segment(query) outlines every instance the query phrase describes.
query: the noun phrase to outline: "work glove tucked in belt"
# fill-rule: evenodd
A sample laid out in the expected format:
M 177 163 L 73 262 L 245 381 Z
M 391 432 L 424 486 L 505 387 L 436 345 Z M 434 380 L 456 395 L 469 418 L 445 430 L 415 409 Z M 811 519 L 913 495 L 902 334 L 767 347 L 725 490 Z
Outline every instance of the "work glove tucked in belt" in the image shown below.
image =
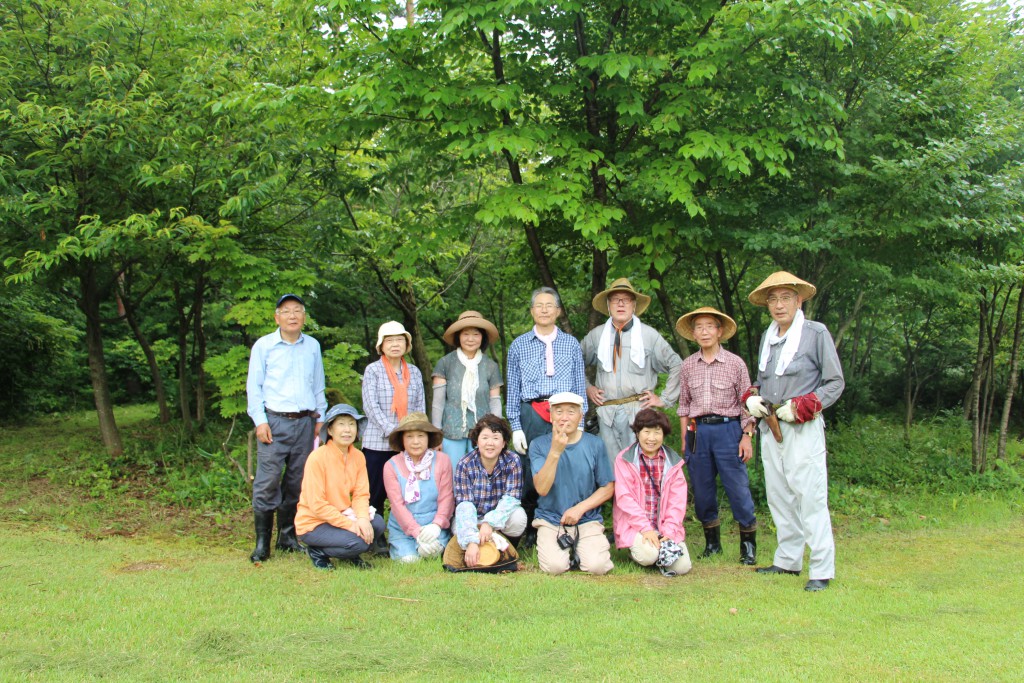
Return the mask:
M 816 394 L 812 393 L 792 398 L 777 409 L 776 414 L 779 419 L 784 421 L 798 424 L 810 421 L 817 417 L 820 413 L 822 409 L 822 405 Z

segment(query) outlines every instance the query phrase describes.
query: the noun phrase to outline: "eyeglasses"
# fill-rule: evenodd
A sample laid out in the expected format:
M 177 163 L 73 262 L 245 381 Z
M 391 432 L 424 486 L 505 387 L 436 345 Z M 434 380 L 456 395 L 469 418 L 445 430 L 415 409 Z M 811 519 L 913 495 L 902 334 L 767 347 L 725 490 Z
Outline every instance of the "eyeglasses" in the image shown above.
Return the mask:
M 702 324 L 700 325 L 695 325 L 693 329 L 695 333 L 696 332 L 713 332 L 718 330 L 720 326 L 712 324 Z
M 305 313 L 304 309 L 278 309 L 277 314 L 283 317 L 297 316 L 301 316 Z
M 620 304 L 626 304 L 631 303 L 635 301 L 632 297 L 626 296 L 618 296 L 614 297 L 608 297 L 608 303 L 613 305 Z
M 789 294 L 774 296 L 769 296 L 766 301 L 769 306 L 773 306 L 779 303 L 786 305 L 790 304 L 796 300 L 796 296 Z

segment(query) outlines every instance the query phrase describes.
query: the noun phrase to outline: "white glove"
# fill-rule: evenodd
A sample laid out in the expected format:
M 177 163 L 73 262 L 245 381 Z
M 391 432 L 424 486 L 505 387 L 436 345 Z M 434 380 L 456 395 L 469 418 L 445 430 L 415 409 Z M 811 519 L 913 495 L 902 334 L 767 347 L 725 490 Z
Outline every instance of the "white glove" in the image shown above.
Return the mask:
M 437 524 L 432 523 L 422 526 L 417 538 L 417 542 L 420 544 L 424 544 L 436 541 L 439 537 L 441 530 Z
M 514 430 L 512 437 L 513 447 L 518 452 L 525 455 L 527 452 L 527 443 L 525 433 L 521 430 Z
M 437 539 L 424 543 L 417 543 L 417 552 L 420 557 L 425 558 L 433 557 L 439 555 L 443 552 L 444 546 Z
M 768 408 L 763 398 L 757 395 L 753 395 L 748 397 L 745 404 L 749 414 L 756 418 L 763 418 L 768 416 L 769 412 Z
M 783 421 L 792 423 L 796 421 L 796 417 L 792 405 L 792 400 L 787 400 L 785 404 L 784 404 L 776 410 L 776 416 Z

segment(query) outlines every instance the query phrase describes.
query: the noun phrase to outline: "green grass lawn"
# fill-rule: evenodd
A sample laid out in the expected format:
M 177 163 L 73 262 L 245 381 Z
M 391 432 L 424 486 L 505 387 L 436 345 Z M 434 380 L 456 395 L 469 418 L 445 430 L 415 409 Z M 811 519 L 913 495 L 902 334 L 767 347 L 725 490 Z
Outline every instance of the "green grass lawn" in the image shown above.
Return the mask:
M 1024 679 L 1024 530 L 1019 497 L 981 493 L 947 497 L 923 493 L 900 502 L 909 513 L 889 520 L 836 517 L 838 577 L 829 590 L 814 595 L 801 590 L 807 577 L 762 577 L 737 564 L 735 530 L 728 535 L 725 557 L 696 563 L 691 575 L 670 580 L 632 566 L 618 554 L 616 571 L 606 577 L 541 575 L 528 553 L 524 572 L 502 576 L 445 574 L 436 563 L 407 566 L 376 559 L 370 572 L 343 567 L 332 573 L 315 572 L 305 557 L 275 555 L 260 568 L 249 564 L 249 515 L 215 515 L 154 503 L 138 482 L 98 496 L 87 487 L 48 483 L 21 441 L 7 429 L 0 438 L 0 639 L 0 680 L 396 680 L 773 680 L 986 680 Z M 766 529 L 760 537 L 759 560 L 770 562 L 773 539 Z M 698 525 L 690 525 L 691 553 L 702 549 Z

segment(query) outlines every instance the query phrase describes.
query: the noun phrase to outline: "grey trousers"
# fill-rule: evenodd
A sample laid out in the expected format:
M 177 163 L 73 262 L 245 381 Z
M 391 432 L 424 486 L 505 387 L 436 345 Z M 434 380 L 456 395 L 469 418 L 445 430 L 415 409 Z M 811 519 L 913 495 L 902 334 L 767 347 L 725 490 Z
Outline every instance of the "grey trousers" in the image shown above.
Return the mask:
M 330 557 L 345 559 L 357 557 L 370 549 L 370 545 L 365 543 L 357 534 L 331 525 L 326 523 L 322 523 L 308 533 L 297 537 L 306 545 L 318 548 Z M 385 525 L 384 521 L 379 514 L 375 514 L 371 520 L 371 524 L 375 538 L 379 538 L 384 533 Z
M 270 512 L 282 507 L 295 507 L 299 499 L 305 462 L 313 447 L 315 418 L 290 419 L 268 414 L 268 421 L 272 436 L 272 443 L 267 444 L 257 441 L 257 468 L 253 483 L 253 509 L 263 512 Z

